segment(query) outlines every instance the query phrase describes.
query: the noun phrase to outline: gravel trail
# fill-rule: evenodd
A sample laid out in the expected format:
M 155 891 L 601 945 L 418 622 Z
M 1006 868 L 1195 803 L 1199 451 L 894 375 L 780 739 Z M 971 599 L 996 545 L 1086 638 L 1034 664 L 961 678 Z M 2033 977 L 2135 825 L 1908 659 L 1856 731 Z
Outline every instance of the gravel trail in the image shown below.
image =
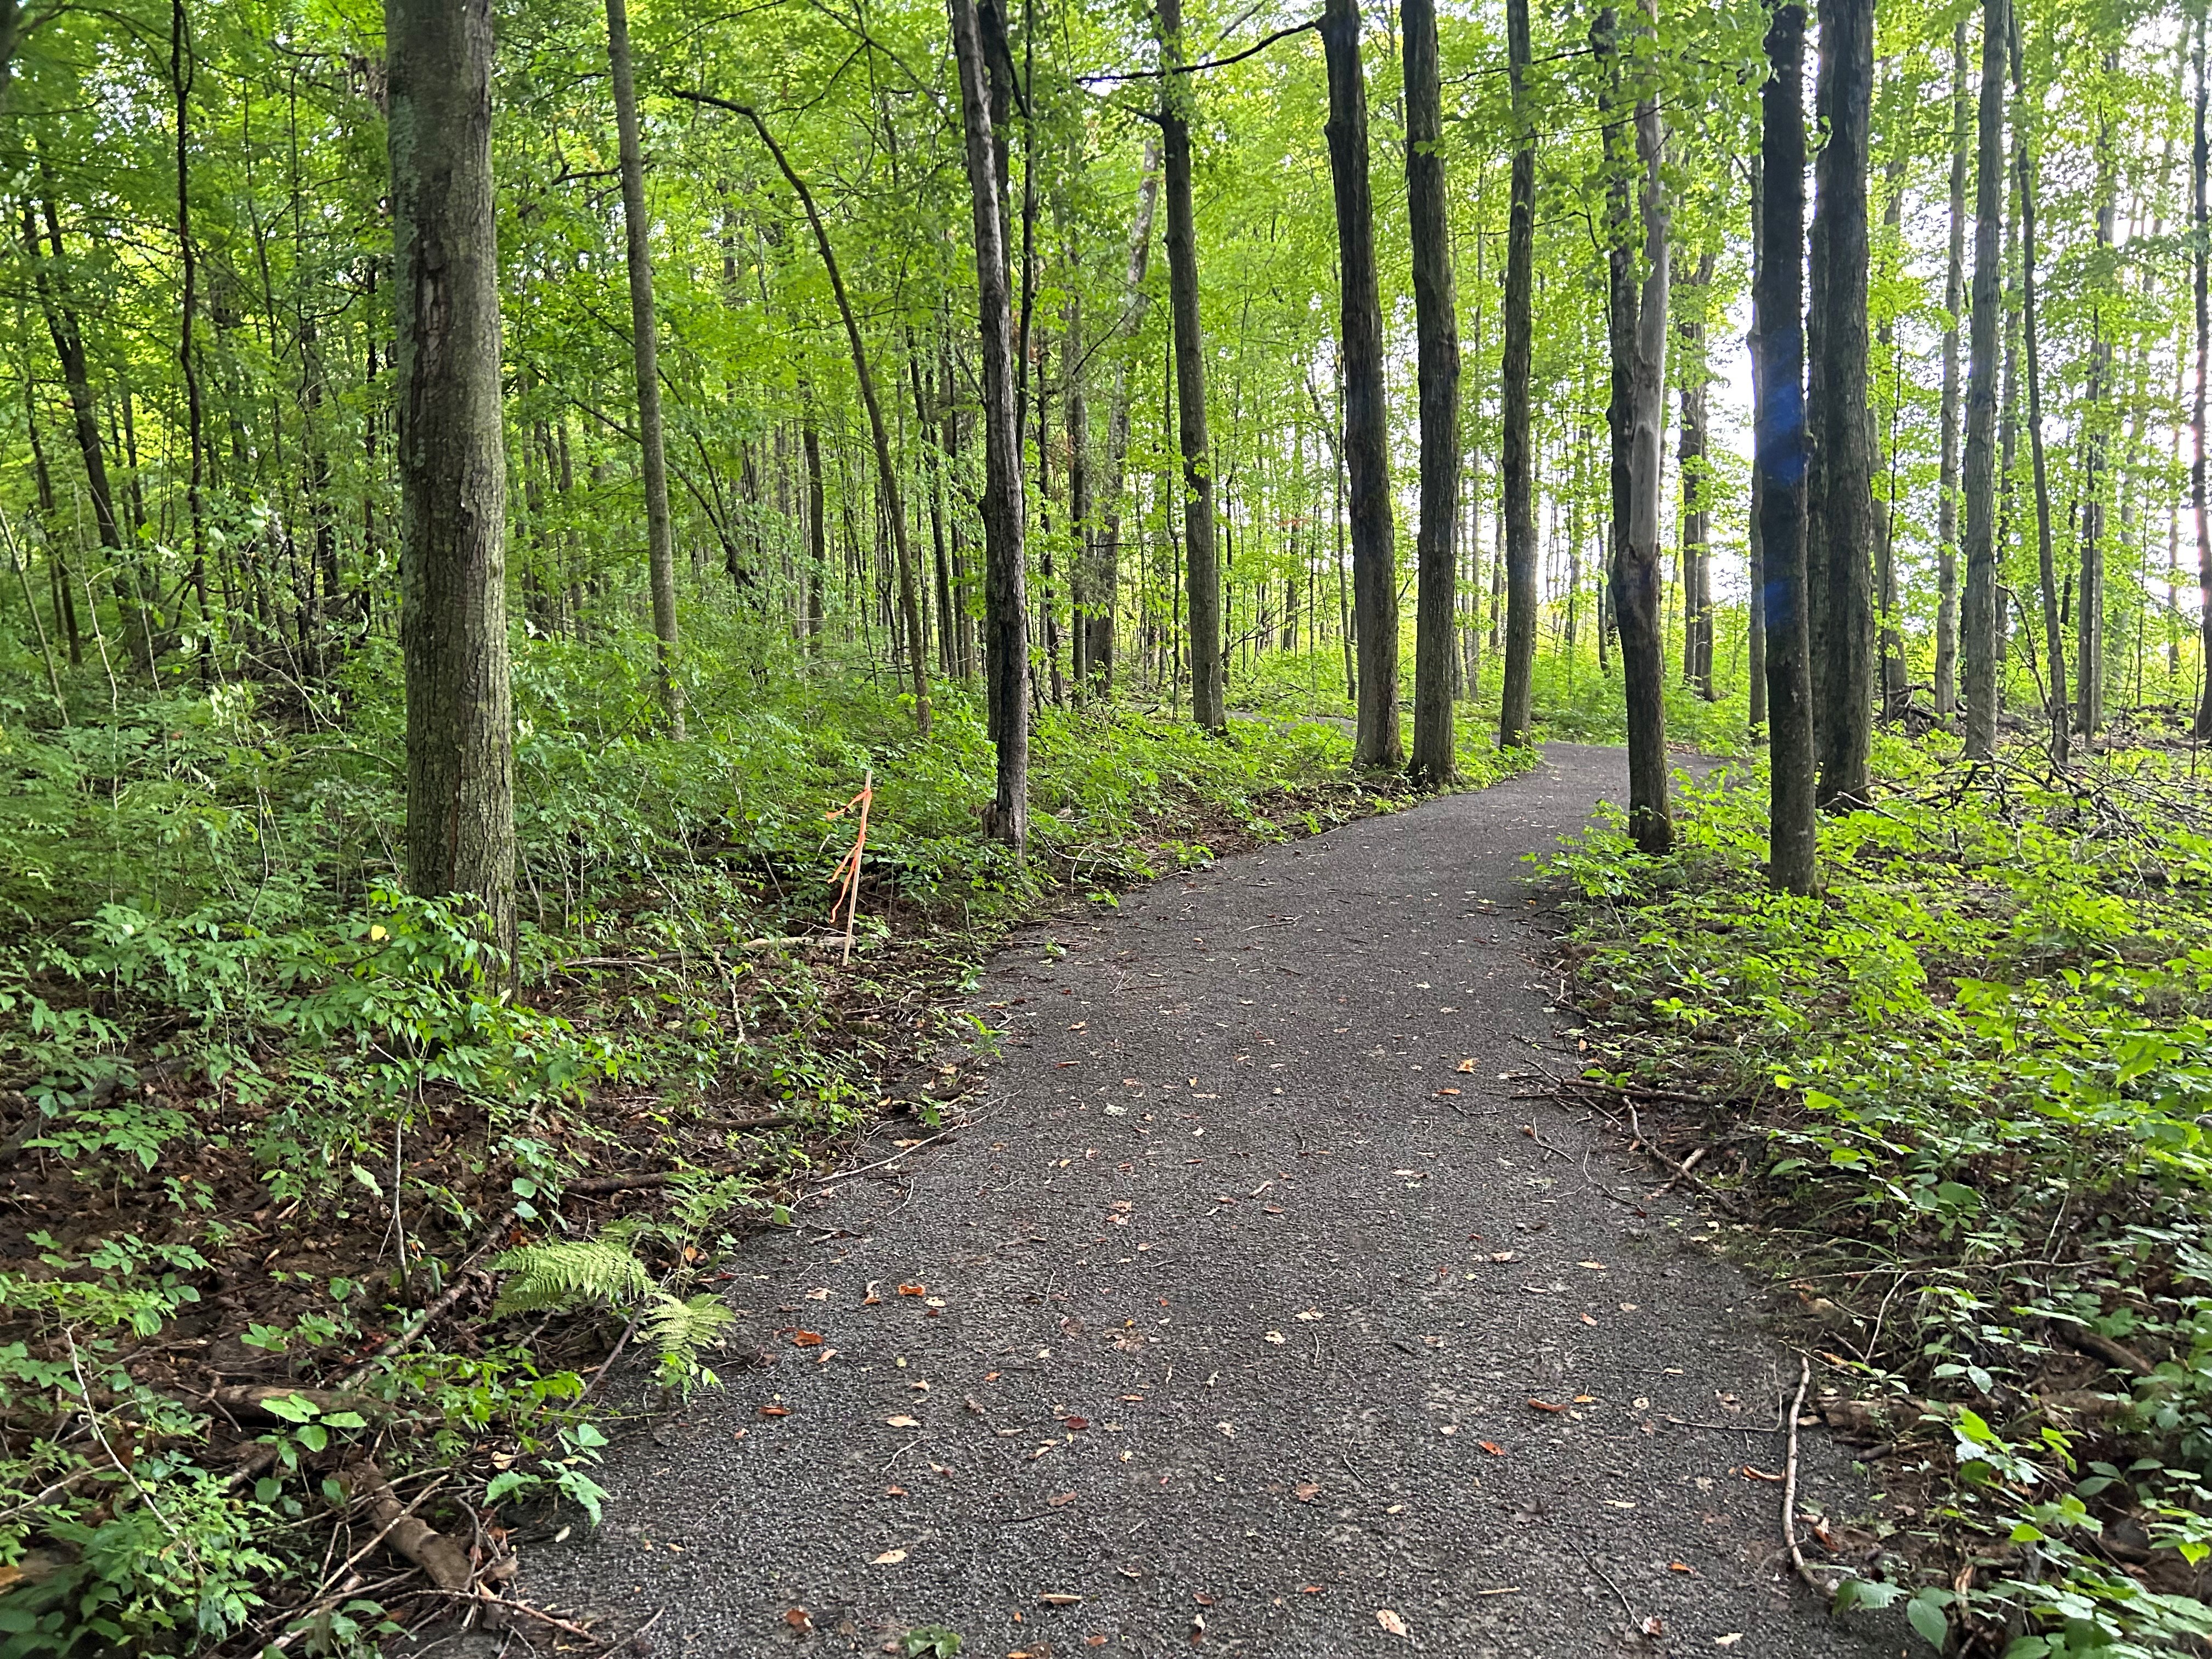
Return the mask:
M 1779 1553 L 1780 1401 L 1797 1368 L 1762 1330 L 1754 1291 L 1692 1237 L 1711 1227 L 1583 1117 L 1512 1097 L 1540 1050 L 1571 1045 L 1537 965 L 1553 908 L 1527 863 L 1626 789 L 1623 751 L 1557 744 L 1528 776 L 1217 864 L 1021 937 L 996 961 L 975 1002 L 1006 1041 L 969 1127 L 893 1165 L 839 1180 L 738 1259 L 732 1349 L 721 1390 L 622 1442 L 599 1475 L 614 1495 L 604 1528 L 531 1554 L 524 1592 L 538 1606 L 588 1613 L 617 1638 L 654 1615 L 653 1650 L 680 1656 L 879 1653 L 919 1626 L 958 1632 L 964 1659 L 1133 1654 L 1567 1656 L 1665 1652 L 1778 1656 L 1895 1653 L 1900 1645 L 1832 1626 Z M 1863 1502 L 1845 1455 L 1807 1430 L 1808 1503 Z

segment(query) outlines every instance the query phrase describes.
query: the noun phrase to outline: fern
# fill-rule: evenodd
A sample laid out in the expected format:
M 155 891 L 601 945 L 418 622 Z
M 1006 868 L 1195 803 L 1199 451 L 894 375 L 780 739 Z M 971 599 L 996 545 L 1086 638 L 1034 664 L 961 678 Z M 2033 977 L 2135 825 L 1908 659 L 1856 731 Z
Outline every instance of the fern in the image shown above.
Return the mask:
M 490 1263 L 494 1270 L 509 1274 L 492 1311 L 495 1317 L 517 1312 L 556 1310 L 598 1301 L 621 1307 L 635 1304 L 652 1288 L 649 1273 L 628 1249 L 603 1241 L 572 1241 L 530 1244 L 505 1253 Z
M 650 1274 L 623 1240 L 604 1237 L 595 1240 L 547 1243 L 520 1247 L 494 1260 L 493 1269 L 509 1274 L 492 1311 L 495 1316 L 518 1312 L 568 1310 L 595 1303 L 635 1310 L 636 1322 L 658 1352 L 663 1383 L 687 1390 L 695 1380 L 714 1381 L 700 1364 L 701 1351 L 720 1344 L 720 1334 L 734 1317 L 718 1296 L 702 1293 L 684 1300 L 653 1285 Z
M 643 1315 L 642 1329 L 659 1353 L 664 1377 L 689 1378 L 699 1370 L 699 1354 L 703 1348 L 720 1346 L 721 1331 L 732 1322 L 732 1313 L 719 1297 L 707 1292 L 682 1300 L 664 1292 L 656 1292 L 653 1304 Z

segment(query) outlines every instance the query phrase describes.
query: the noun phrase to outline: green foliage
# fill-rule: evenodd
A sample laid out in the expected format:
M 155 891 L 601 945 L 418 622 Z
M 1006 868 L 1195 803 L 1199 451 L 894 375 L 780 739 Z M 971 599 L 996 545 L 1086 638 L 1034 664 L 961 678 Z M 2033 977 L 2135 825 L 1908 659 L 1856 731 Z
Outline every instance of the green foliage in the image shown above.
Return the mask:
M 2212 827 L 2182 754 L 2118 751 L 2081 774 L 2053 778 L 2008 760 L 1976 769 L 1892 742 L 1878 756 L 1889 783 L 1877 809 L 1822 824 L 1823 896 L 1808 901 L 1769 894 L 1763 881 L 1765 777 L 1756 766 L 1687 789 L 1677 852 L 1645 860 L 1613 829 L 1594 833 L 1558 862 L 1585 901 L 1573 946 L 1599 1075 L 1699 1074 L 1717 1100 L 1747 1102 L 1764 1146 L 1747 1152 L 1746 1189 L 1767 1205 L 1784 1273 L 1819 1273 L 1820 1315 L 1866 1387 L 1923 1395 L 1945 1441 L 1917 1467 L 1945 1492 L 1930 1510 L 1934 1534 L 1996 1554 L 2002 1571 L 1960 1601 L 1962 1618 L 2028 1617 L 2035 1634 L 2014 1653 L 2147 1655 L 2212 1632 L 2212 1611 L 2185 1590 L 2212 1541 Z M 2115 1570 L 2095 1540 L 2118 1518 L 2148 1537 L 2153 1565 L 2142 1577 Z M 2072 1331 L 2106 1339 L 2146 1356 L 2147 1375 L 2112 1376 L 2074 1351 Z M 1923 1594 L 1914 1628 L 1935 1632 L 1942 1607 Z

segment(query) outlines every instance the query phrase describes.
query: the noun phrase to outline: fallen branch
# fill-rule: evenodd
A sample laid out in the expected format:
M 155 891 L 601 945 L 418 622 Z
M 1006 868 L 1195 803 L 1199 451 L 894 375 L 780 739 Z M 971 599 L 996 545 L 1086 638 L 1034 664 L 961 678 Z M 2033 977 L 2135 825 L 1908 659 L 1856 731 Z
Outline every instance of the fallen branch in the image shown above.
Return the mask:
M 2120 1343 L 2086 1328 L 2059 1322 L 2055 1325 L 2060 1340 L 2080 1352 L 2100 1360 L 2111 1368 L 2137 1377 L 2150 1377 L 2155 1374 L 2155 1367 L 2148 1358 Z
M 411 1517 L 415 1510 L 444 1485 L 446 1477 L 441 1475 L 381 1524 L 376 1532 L 332 1571 L 325 1574 L 319 1588 L 306 1607 L 286 1613 L 274 1624 L 289 1619 L 295 1626 L 344 1599 L 351 1592 L 345 1588 L 354 1568 L 400 1522 Z M 286 1647 L 298 1632 L 296 1627 L 275 1644 L 280 1648 Z M 388 1485 L 382 1489 L 390 1492 Z
M 1636 1146 L 1674 1173 L 1674 1179 L 1686 1182 L 1697 1190 L 1710 1198 L 1732 1216 L 1741 1212 L 1734 1201 L 1691 1171 L 1686 1165 L 1671 1158 L 1643 1134 L 1638 1116 L 1632 1102 L 1627 1102 L 1632 1136 Z
M 395 1412 L 392 1402 L 369 1396 L 327 1389 L 286 1385 L 225 1385 L 198 1397 L 228 1412 L 281 1419 L 282 1414 L 271 1407 L 294 1399 L 303 1400 L 320 1413 L 350 1411 L 368 1415 L 386 1415 Z
M 377 1540 L 387 1540 L 393 1549 L 422 1569 L 439 1589 L 465 1590 L 475 1576 L 467 1553 L 459 1544 L 436 1531 L 414 1515 L 414 1504 L 402 1506 L 381 1470 L 374 1463 L 363 1462 L 341 1471 L 337 1478 L 341 1489 L 350 1494 L 357 1492 L 367 1499 L 371 1520 L 379 1527 Z
M 1824 1597 L 1830 1594 L 1829 1587 L 1814 1576 L 1805 1560 L 1796 1536 L 1795 1510 L 1799 1462 L 1799 1419 L 1809 1383 L 1809 1360 L 1801 1353 L 1801 1379 L 1788 1417 L 1788 1440 L 1782 1504 L 1782 1521 L 1785 1542 L 1796 1572 L 1805 1583 Z

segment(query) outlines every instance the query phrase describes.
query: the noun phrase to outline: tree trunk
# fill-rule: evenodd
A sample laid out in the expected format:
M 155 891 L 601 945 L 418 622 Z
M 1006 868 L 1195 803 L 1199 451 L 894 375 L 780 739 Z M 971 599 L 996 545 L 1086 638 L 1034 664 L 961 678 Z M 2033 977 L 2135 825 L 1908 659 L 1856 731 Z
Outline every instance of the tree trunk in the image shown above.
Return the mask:
M 1067 444 L 1070 531 L 1073 550 L 1069 583 L 1072 600 L 1070 638 L 1073 684 L 1079 697 L 1089 692 L 1093 677 L 1087 654 L 1092 636 L 1091 580 L 1096 570 L 1088 401 L 1085 392 L 1085 364 L 1080 297 L 1076 289 L 1071 247 L 1069 291 L 1063 313 L 1062 387 L 1064 425 Z
M 1214 492 L 1205 384 L 1205 352 L 1200 325 L 1192 182 L 1192 152 L 1187 112 L 1193 95 L 1190 75 L 1173 71 L 1164 76 L 1160 109 L 1167 210 L 1165 240 L 1169 263 L 1180 452 L 1182 461 L 1184 539 L 1194 720 L 1211 731 L 1225 728 L 1219 580 L 1216 546 Z M 1179 0 L 1159 0 L 1157 18 L 1163 60 L 1172 70 L 1183 61 Z
M 1766 571 L 1763 539 L 1764 470 L 1758 465 L 1755 442 L 1747 531 L 1747 559 L 1749 591 L 1747 614 L 1747 722 L 1757 739 L 1764 741 L 1767 715 L 1767 685 Z M 1755 303 L 1762 264 L 1765 213 L 1763 156 L 1756 150 L 1749 159 L 1748 182 L 1751 202 L 1752 283 Z M 1747 337 L 1756 421 L 1761 362 L 1756 324 Z
M 2021 213 L 2022 295 L 2030 447 L 2037 520 L 2039 569 L 2048 670 L 2047 710 L 2051 762 L 2060 768 L 2067 764 L 2070 718 L 2054 550 L 2047 464 L 2042 421 L 2033 153 L 2024 132 L 2018 135 L 2017 185 Z M 2008 18 L 2010 57 L 2016 108 L 2024 125 L 2028 114 L 2016 13 Z
M 1515 138 L 1510 175 L 1506 268 L 1504 295 L 1500 465 L 1505 584 L 1499 743 L 1502 748 L 1516 748 L 1528 740 L 1537 617 L 1537 552 L 1530 459 L 1530 386 L 1533 325 L 1533 222 L 1534 208 L 1534 132 L 1525 87 L 1531 52 L 1528 0 L 1507 0 L 1508 50 Z
M 1906 714 L 1910 696 L 1897 582 L 1894 537 L 1898 482 L 1893 446 L 1885 459 L 1885 444 L 1876 432 L 1874 410 L 1869 407 L 1869 439 L 1871 465 L 1883 474 L 1881 495 L 1871 505 L 1875 561 L 1875 608 L 1878 621 L 1878 653 L 1880 705 L 1883 720 L 1901 722 Z M 1887 193 L 1883 216 L 1886 246 L 1899 246 L 1905 157 L 1900 150 L 1884 170 Z M 1876 337 L 1883 362 L 1894 359 L 1896 342 L 1893 319 L 1885 319 Z M 1895 422 L 1893 405 L 1892 436 Z
M 1374 254 L 1366 104 L 1358 0 L 1327 0 L 1321 24 L 1328 82 L 1329 113 L 1327 124 L 1340 257 L 1340 341 L 1345 398 L 1343 448 L 1348 473 L 1351 555 L 1358 669 L 1354 765 L 1395 769 L 1405 763 L 1397 708 L 1399 630 L 1393 514 L 1390 495 L 1381 312 Z
M 2191 422 L 2192 438 L 2191 495 L 2199 556 L 2201 660 L 2206 670 L 2192 732 L 2199 741 L 2212 737 L 2212 500 L 2208 500 L 2207 381 L 2212 378 L 2212 210 L 2208 210 L 2208 99 L 2206 19 L 2201 11 L 2196 19 L 2192 59 L 2194 82 L 2191 159 L 2192 295 L 2196 371 Z
M 1111 690 L 1115 650 L 1115 624 L 1119 585 L 1121 527 L 1126 498 L 1125 467 L 1130 439 L 1133 366 L 1126 354 L 1118 366 L 1109 424 L 1103 518 L 1095 545 L 1096 569 L 1090 586 L 1092 607 L 1086 659 L 1103 693 Z M 1158 147 L 1154 141 L 1147 140 L 1126 264 L 1122 313 L 1116 332 L 1125 340 L 1136 335 L 1150 298 L 1146 282 L 1159 184 Z
M 1938 605 L 1936 628 L 1933 697 L 1937 720 L 1947 725 L 1957 708 L 1959 579 L 1959 520 L 1960 383 L 1960 320 L 1964 314 L 1966 193 L 1968 159 L 1969 110 L 1966 21 L 1963 14 L 1954 27 L 1953 46 L 1952 141 L 1948 183 L 1948 236 L 1946 275 L 1938 511 Z
M 394 228 L 398 472 L 401 492 L 403 644 L 406 685 L 408 885 L 418 896 L 465 895 L 477 905 L 492 938 L 511 951 L 514 923 L 512 731 L 505 590 L 506 469 L 501 403 L 496 223 L 490 155 L 493 33 L 490 0 L 387 0 L 390 167 Z
M 1817 119 L 1827 135 L 1815 161 L 1816 205 L 1809 241 L 1810 294 L 1808 404 L 1812 452 L 1806 512 L 1819 804 L 1848 808 L 1866 803 L 1872 714 L 1873 623 L 1869 572 L 1872 532 L 1872 471 L 1867 398 L 1869 249 L 1868 183 L 1874 27 L 1872 0 L 1820 0 Z
M 1015 400 L 1012 314 L 991 123 L 990 90 L 974 0 L 951 0 L 951 30 L 961 86 L 965 156 L 978 279 L 986 483 L 981 508 L 986 538 L 985 629 L 989 729 L 998 756 L 994 797 L 985 815 L 985 833 L 1021 852 L 1025 846 L 1028 805 L 1028 648 L 1024 584 L 1023 483 L 1019 463 L 1018 410 Z
M 808 542 L 805 608 L 803 628 L 810 654 L 819 655 L 825 623 L 825 591 L 828 565 L 828 536 L 826 519 L 826 490 L 818 433 L 810 388 L 802 381 L 800 388 L 803 410 L 801 443 L 806 490 L 806 525 Z
M 1685 599 L 1683 683 L 1709 702 L 1714 698 L 1707 495 L 1708 371 L 1705 354 L 1707 330 L 1705 318 L 1716 258 L 1710 249 L 1703 252 L 1681 309 L 1681 427 L 1678 451 L 1681 494 L 1680 531 L 1682 583 Z
M 1664 720 L 1665 663 L 1662 613 L 1660 495 L 1669 280 L 1668 224 L 1662 180 L 1664 141 L 1655 87 L 1634 88 L 1633 156 L 1620 111 L 1627 95 L 1616 13 L 1610 6 L 1599 12 L 1590 34 L 1601 78 L 1601 109 L 1608 172 L 1607 221 L 1611 389 L 1607 416 L 1611 435 L 1612 546 L 1609 591 L 1621 648 L 1629 751 L 1629 830 L 1641 852 L 1658 856 L 1673 844 Z M 1644 251 L 1641 283 L 1629 200 L 1632 174 L 1636 184 Z M 1635 27 L 1647 39 L 1656 29 L 1656 11 L 1646 0 Z
M 2003 150 L 2006 0 L 1984 0 L 1977 142 L 1976 215 L 1964 450 L 1966 581 L 1961 606 L 1960 650 L 1964 705 L 1963 745 L 1966 758 L 1986 760 L 1993 756 L 1997 709 L 1996 469 L 1996 374 L 2002 313 L 2004 165 Z
M 649 577 L 659 685 L 671 735 L 680 742 L 686 737 L 683 690 L 677 662 L 679 647 L 672 542 L 657 356 L 657 330 L 647 218 L 642 179 L 641 146 L 625 0 L 606 0 L 610 62 L 616 109 L 641 456 L 647 525 Z
M 190 578 L 200 625 L 198 649 L 200 678 L 204 687 L 213 679 L 213 628 L 208 598 L 204 498 L 205 448 L 203 395 L 198 376 L 194 325 L 197 306 L 197 246 L 192 235 L 190 209 L 190 98 L 196 77 L 185 0 L 171 0 L 171 88 L 174 100 L 177 204 L 176 225 L 179 252 L 179 325 L 178 361 L 185 392 L 188 464 L 185 494 L 191 544 Z
M 2080 599 L 2076 640 L 2079 732 L 2092 740 L 2103 724 L 2106 679 L 2105 533 L 2110 475 L 2107 404 L 2115 362 L 2109 318 L 2104 307 L 2112 278 L 2106 275 L 2115 241 L 2118 178 L 2109 105 L 2100 107 L 2096 140 L 2095 234 L 2099 257 L 2092 270 L 2092 338 L 2083 400 Z M 2106 77 L 2118 78 L 2118 50 L 2108 49 L 2103 64 Z
M 1808 437 L 1803 398 L 1804 125 L 1802 102 L 1804 9 L 1796 0 L 1783 0 L 1774 9 L 1765 42 L 1770 74 L 1762 91 L 1759 253 L 1754 294 L 1755 472 L 1762 563 L 1770 738 L 1770 883 L 1776 891 L 1809 896 L 1818 888 L 1817 834 L 1805 527 Z
M 1455 547 L 1460 465 L 1460 353 L 1443 161 L 1437 41 L 1434 0 L 1400 0 L 1406 109 L 1407 178 L 1416 310 L 1420 441 L 1419 521 L 1417 539 L 1417 622 L 1413 774 L 1433 787 L 1449 784 L 1455 774 L 1454 690 L 1456 618 Z

